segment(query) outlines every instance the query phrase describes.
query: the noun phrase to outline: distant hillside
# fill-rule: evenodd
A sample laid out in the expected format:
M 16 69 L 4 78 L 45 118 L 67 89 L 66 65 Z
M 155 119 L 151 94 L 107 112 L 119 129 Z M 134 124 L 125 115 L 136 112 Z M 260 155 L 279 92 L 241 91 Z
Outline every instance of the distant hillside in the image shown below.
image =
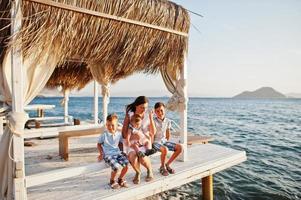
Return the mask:
M 270 87 L 263 87 L 253 91 L 245 91 L 233 97 L 234 98 L 285 98 L 287 97 L 283 94 L 277 91 Z

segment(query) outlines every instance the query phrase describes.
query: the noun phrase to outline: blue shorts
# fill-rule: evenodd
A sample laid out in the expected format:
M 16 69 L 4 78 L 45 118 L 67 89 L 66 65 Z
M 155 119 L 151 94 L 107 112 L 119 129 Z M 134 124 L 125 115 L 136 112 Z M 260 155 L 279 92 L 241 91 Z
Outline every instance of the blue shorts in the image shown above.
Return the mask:
M 177 144 L 172 142 L 159 143 L 155 142 L 153 144 L 153 148 L 158 151 L 160 151 L 160 148 L 163 146 L 167 147 L 169 151 L 175 151 L 175 148 Z
M 129 161 L 128 161 L 127 157 L 121 154 L 116 154 L 118 155 L 106 156 L 105 155 L 104 161 L 108 164 L 109 164 L 112 169 L 113 170 L 115 171 L 128 165 Z

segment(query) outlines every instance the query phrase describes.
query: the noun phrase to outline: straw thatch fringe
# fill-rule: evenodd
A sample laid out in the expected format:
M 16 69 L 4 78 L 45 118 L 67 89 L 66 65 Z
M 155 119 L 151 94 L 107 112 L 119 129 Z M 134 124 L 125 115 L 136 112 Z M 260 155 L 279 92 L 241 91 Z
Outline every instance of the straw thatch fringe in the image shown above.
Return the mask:
M 42 50 L 50 45 L 55 41 L 61 45 L 58 49 L 59 61 L 58 66 L 50 80 L 48 86 L 53 87 L 61 84 L 65 89 L 76 88 L 80 89 L 92 79 L 91 73 L 100 83 L 109 82 L 113 83 L 136 72 L 155 73 L 161 69 L 165 70 L 167 67 L 175 75 L 182 66 L 183 62 L 184 54 L 187 50 L 188 38 L 174 34 L 162 31 L 131 24 L 52 7 L 39 4 L 28 1 L 23 1 L 22 8 L 24 19 L 18 42 L 22 43 L 23 54 L 25 58 L 32 54 L 36 55 L 37 63 L 41 57 Z M 164 0 L 56 0 L 54 1 L 87 9 L 147 23 L 179 31 L 188 33 L 190 23 L 189 16 L 185 9 L 174 3 Z M 74 58 L 84 60 L 84 64 L 79 63 L 75 64 L 66 61 Z M 39 46 L 41 50 L 37 51 L 35 46 Z
M 62 88 L 63 90 L 70 89 L 72 90 L 75 89 L 79 90 L 85 87 L 86 84 L 90 82 L 93 78 L 92 75 L 87 67 L 87 64 L 83 63 L 75 62 L 66 62 L 66 63 L 57 67 L 48 81 L 46 87 L 51 88 L 63 87 Z M 61 78 L 63 73 L 65 78 Z
M 9 20 L 11 16 L 10 12 L 10 8 L 11 6 L 10 1 L 6 0 L 0 0 L 0 61 L 2 62 L 4 58 L 5 53 L 7 48 L 8 38 L 9 38 L 11 34 L 10 27 L 10 20 Z

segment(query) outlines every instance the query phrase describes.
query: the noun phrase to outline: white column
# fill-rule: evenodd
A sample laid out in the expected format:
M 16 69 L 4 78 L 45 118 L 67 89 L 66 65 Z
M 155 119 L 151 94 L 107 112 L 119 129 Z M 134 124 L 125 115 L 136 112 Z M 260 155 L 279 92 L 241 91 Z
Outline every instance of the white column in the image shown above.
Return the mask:
M 0 117 L 0 139 L 1 141 L 1 137 L 3 133 L 3 129 L 4 117 Z
M 104 125 L 106 122 L 106 118 L 108 114 L 108 109 L 109 95 L 108 97 L 109 90 L 109 86 L 107 83 L 106 85 L 102 85 L 102 93 L 103 109 L 103 121 Z
M 185 161 L 188 160 L 187 149 L 187 103 L 188 99 L 187 88 L 187 55 L 185 55 L 184 60 L 184 65 L 181 71 L 180 78 L 184 83 L 183 89 L 183 93 L 185 98 L 185 103 L 184 108 L 180 113 L 180 130 L 181 134 L 180 137 L 181 143 L 183 146 L 183 151 L 180 158 L 181 161 Z
M 94 124 L 98 124 L 98 97 L 99 85 L 97 81 L 95 79 L 94 82 Z
M 70 92 L 68 89 L 64 91 L 64 122 L 67 123 L 70 121 L 68 119 L 69 115 L 68 111 L 69 101 L 69 96 Z
M 24 111 L 23 92 L 23 86 L 26 70 L 23 69 L 23 62 L 22 58 L 21 45 L 16 45 L 12 47 L 11 54 L 11 61 L 12 83 L 12 112 L 10 122 L 15 123 L 13 128 L 17 131 L 15 132 L 24 133 L 24 125 L 26 121 L 26 115 Z M 13 157 L 15 161 L 15 165 L 14 190 L 14 196 L 15 200 L 23 200 L 27 199 L 26 188 L 24 182 L 25 177 L 24 156 L 24 140 L 23 133 L 20 137 L 15 135 L 13 137 Z M 12 2 L 12 11 L 11 9 L 12 22 L 11 29 L 12 35 L 16 35 L 16 34 L 21 28 L 22 16 L 20 2 L 21 4 L 21 0 L 16 0 Z

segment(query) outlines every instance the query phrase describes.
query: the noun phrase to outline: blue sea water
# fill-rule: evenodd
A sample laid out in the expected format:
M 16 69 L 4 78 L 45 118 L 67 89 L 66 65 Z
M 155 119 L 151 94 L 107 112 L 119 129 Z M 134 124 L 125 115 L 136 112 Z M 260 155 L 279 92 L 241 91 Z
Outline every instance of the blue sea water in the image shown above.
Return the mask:
M 190 98 L 189 102 L 188 117 L 188 125 L 189 131 L 199 134 L 212 136 L 216 139 L 213 143 L 240 150 L 246 151 L 248 159 L 246 162 L 221 172 L 214 176 L 214 198 L 219 200 L 230 199 L 278 200 L 301 199 L 301 99 L 290 99 L 262 100 L 248 99 L 242 100 L 234 99 L 212 98 Z M 92 97 L 70 97 L 69 113 L 76 118 L 83 120 L 88 119 L 92 119 L 93 101 Z M 200 180 L 167 192 L 160 194 L 161 199 L 199 199 L 201 196 L 200 187 L 201 189 Z M 122 120 L 124 113 L 125 106 L 133 101 L 135 98 L 110 98 L 109 112 L 116 112 Z M 63 109 L 58 102 L 62 99 L 57 97 L 55 98 L 36 98 L 32 103 L 51 104 L 57 105 L 55 109 L 46 111 L 46 116 L 52 116 L 63 115 Z M 154 105 L 155 102 L 160 101 L 166 102 L 168 98 L 150 98 L 150 106 Z M 179 120 L 177 114 L 173 113 L 168 113 L 168 117 Z M 102 105 L 100 97 L 99 102 L 100 109 Z M 99 117 L 103 115 L 100 112 Z

